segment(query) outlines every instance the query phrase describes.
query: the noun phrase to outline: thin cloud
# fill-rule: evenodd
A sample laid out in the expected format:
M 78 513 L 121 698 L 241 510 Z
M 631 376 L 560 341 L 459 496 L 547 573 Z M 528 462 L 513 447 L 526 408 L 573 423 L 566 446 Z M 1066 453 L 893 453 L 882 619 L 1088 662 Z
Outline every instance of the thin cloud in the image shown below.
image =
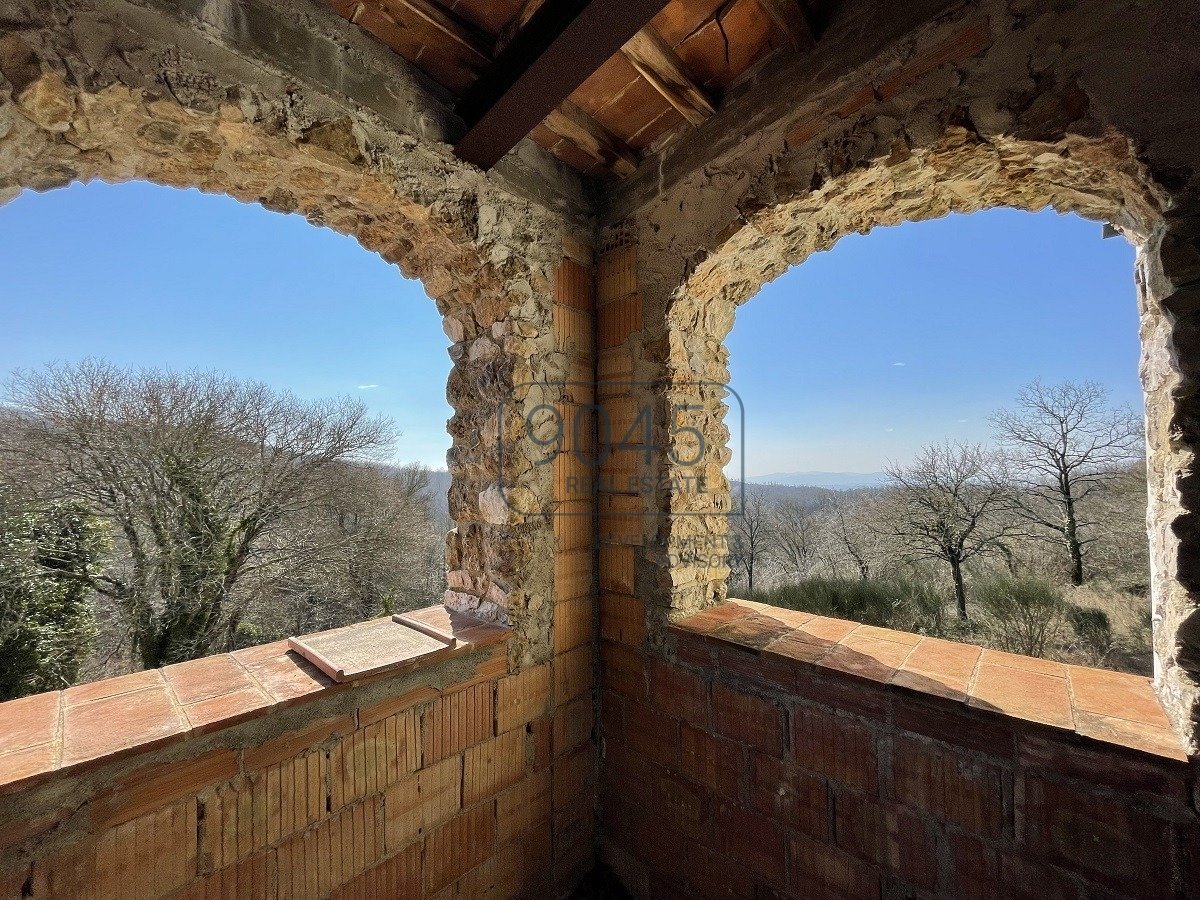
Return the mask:
M 892 367 L 906 367 L 908 363 L 904 362 L 894 362 Z
M 362 385 L 358 385 L 358 390 L 362 391 L 379 389 L 380 385 L 376 384 L 364 384 Z

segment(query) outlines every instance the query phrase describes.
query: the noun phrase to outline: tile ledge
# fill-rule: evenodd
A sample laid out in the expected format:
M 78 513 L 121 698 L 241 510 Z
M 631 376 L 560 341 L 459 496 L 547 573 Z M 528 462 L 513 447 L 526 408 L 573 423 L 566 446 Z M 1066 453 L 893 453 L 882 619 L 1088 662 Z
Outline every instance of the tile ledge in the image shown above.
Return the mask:
M 672 623 L 668 631 L 680 637 L 703 640 L 714 644 L 734 646 L 805 671 L 816 671 L 830 678 L 850 680 L 866 688 L 872 687 L 893 693 L 921 695 L 993 715 L 1074 736 L 1086 742 L 1151 756 L 1162 762 L 1189 764 L 1186 748 L 1163 714 L 1162 725 L 1126 720 L 1116 708 L 1110 714 L 1077 705 L 1070 681 L 1074 670 L 1083 668 L 1004 653 L 1010 664 L 988 661 L 990 654 L 1000 654 L 980 646 L 923 636 L 912 649 L 927 644 L 977 654 L 972 673 L 957 679 L 962 685 L 957 689 L 946 682 L 954 679 L 947 673 L 931 672 L 928 661 L 915 668 L 907 668 L 907 659 L 897 664 L 863 651 L 870 642 L 854 642 L 857 646 L 846 645 L 847 640 L 869 626 L 859 624 L 837 641 L 826 641 L 808 631 L 808 625 L 842 621 L 816 615 L 806 624 L 795 626 L 795 611 L 774 608 L 757 602 L 731 599 Z M 1027 715 L 999 707 L 975 694 L 978 673 L 985 664 L 1007 670 L 1016 660 L 1028 660 L 1028 668 L 1016 669 L 1062 685 L 1032 700 L 1067 701 L 1070 709 L 1071 726 L 1053 723 L 1033 712 Z M 830 651 L 840 647 L 862 657 L 863 663 L 893 670 L 887 679 L 868 678 L 826 663 Z M 1116 682 L 1163 709 L 1149 679 L 1112 670 L 1084 669 Z M 781 638 L 809 637 L 815 648 L 824 644 L 824 650 L 809 660 L 770 651 Z M 760 640 L 738 639 L 750 630 L 727 626 L 757 617 Z M 761 643 L 761 630 L 772 617 L 777 622 L 778 636 L 765 645 Z M 1097 720 L 1112 721 L 1112 736 L 1096 726 Z M 1062 676 L 1048 673 L 1056 667 L 1062 668 Z
M 156 678 L 142 671 L 81 685 L 85 699 L 69 704 L 67 689 L 0 702 L 0 796 L 36 786 L 59 774 L 74 774 L 186 739 L 261 718 L 282 707 L 399 675 L 410 676 L 424 666 L 433 667 L 506 640 L 512 629 L 437 605 L 405 614 L 412 619 L 456 639 L 450 652 L 433 657 L 397 660 L 384 671 L 353 682 L 336 682 L 293 651 L 285 640 L 201 658 L 154 670 Z M 158 694 L 178 721 L 151 738 L 105 749 L 62 764 L 64 746 L 75 739 L 71 727 L 71 715 L 152 693 Z M 225 662 L 243 677 L 229 677 L 228 690 L 217 690 L 189 703 L 181 702 L 176 687 L 190 670 L 207 671 Z M 189 712 L 207 704 L 236 698 L 247 701 L 193 725 Z M 119 714 L 106 730 L 115 735 L 124 732 Z M 23 734 L 21 742 L 5 741 L 5 735 Z M 41 765 L 29 765 L 31 755 L 41 754 Z

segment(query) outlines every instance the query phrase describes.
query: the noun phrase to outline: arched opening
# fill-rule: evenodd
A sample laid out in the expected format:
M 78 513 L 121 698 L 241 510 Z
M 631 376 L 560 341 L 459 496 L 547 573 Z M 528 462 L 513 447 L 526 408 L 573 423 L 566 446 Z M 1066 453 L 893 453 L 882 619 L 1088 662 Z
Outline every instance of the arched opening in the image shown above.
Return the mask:
M 441 324 L 419 285 L 344 235 L 226 197 L 131 182 L 72 186 L 40 196 L 26 191 L 0 210 L 0 226 L 10 237 L 1 255 L 9 297 L 0 313 L 0 329 L 6 336 L 0 525 L 4 533 L 3 683 L 5 699 L 340 627 L 437 603 L 445 591 L 444 537 L 449 527 L 445 382 L 451 365 Z M 99 221 L 119 240 L 94 240 Z
M 731 595 L 851 620 L 1084 665 L 1151 674 L 1143 408 L 1133 247 L 1078 216 L 993 209 L 848 236 L 773 282 L 739 311 L 728 342 L 732 383 L 749 409 L 744 447 L 735 436 L 730 445 L 748 474 L 744 507 L 731 516 Z
M 522 457 L 524 436 L 515 428 L 497 428 L 497 407 L 513 401 L 515 384 L 562 380 L 552 327 L 554 274 L 563 254 L 564 228 L 547 210 L 517 200 L 476 172 L 447 177 L 446 167 L 378 125 L 377 120 L 320 101 L 300 102 L 290 89 L 247 97 L 235 89 L 186 103 L 166 94 L 111 84 L 88 89 L 39 67 L 31 50 L 14 37 L 7 51 L 20 63 L 20 92 L 7 114 L 0 198 L 9 200 L 24 188 L 47 190 L 74 182 L 139 180 L 223 194 L 273 210 L 298 213 L 312 222 L 349 236 L 421 282 L 441 313 L 454 365 L 445 394 L 452 409 L 449 514 L 455 524 L 447 548 L 449 570 L 456 573 L 446 605 L 517 628 L 517 656 L 531 660 L 549 653 L 552 622 L 553 566 L 534 561 L 552 559 L 553 533 L 542 519 L 492 515 L 487 504 L 499 484 L 549 497 L 551 474 L 544 469 L 521 469 L 505 477 L 497 461 Z M 521 394 L 517 406 L 537 402 Z
M 1188 262 L 1173 247 L 1184 246 L 1187 223 L 1164 218 L 1165 192 L 1147 180 L 1126 143 L 1115 135 L 1098 138 L 1065 137 L 1056 144 L 1008 139 L 987 141 L 953 126 L 926 147 L 868 162 L 850 162 L 828 144 L 803 162 L 821 176 L 803 180 L 793 199 L 780 198 L 725 229 L 712 252 L 694 259 L 683 286 L 664 301 L 662 338 L 673 348 L 665 368 L 665 396 L 699 404 L 710 420 L 703 430 L 714 448 L 710 465 L 724 467 L 728 434 L 722 389 L 696 391 L 687 386 L 697 375 L 716 385 L 728 383 L 728 352 L 722 342 L 733 325 L 734 309 L 792 266 L 833 245 L 844 235 L 888 225 L 1004 206 L 1035 212 L 1049 207 L 1113 225 L 1136 246 L 1141 378 L 1146 402 L 1146 432 L 1155 684 L 1180 733 L 1190 734 L 1195 689 L 1190 660 L 1197 606 L 1186 561 L 1192 540 L 1190 471 L 1192 464 L 1186 348 L 1191 332 L 1170 310 L 1184 301 Z M 669 616 L 680 617 L 726 596 L 728 567 L 706 559 L 674 568 Z M 710 534 L 726 533 L 729 495 L 717 493 L 707 503 L 703 528 Z M 695 529 L 695 520 L 674 516 L 667 541 Z

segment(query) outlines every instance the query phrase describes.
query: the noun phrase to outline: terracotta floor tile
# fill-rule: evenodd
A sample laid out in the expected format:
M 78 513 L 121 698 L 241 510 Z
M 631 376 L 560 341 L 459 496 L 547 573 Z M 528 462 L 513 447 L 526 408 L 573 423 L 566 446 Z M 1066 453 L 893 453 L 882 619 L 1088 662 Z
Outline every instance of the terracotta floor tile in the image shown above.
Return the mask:
M 701 612 L 684 619 L 676 624 L 676 627 L 698 634 L 707 634 L 727 623 L 736 619 L 750 615 L 753 611 L 747 607 L 731 602 L 726 603 L 711 607 Z
M 1145 724 L 1170 729 L 1169 720 L 1148 678 L 1129 674 L 1074 666 L 1068 666 L 1068 675 L 1071 685 L 1073 701 L 1076 708 L 1097 715 L 1113 716 Z
M 827 641 L 833 644 L 841 641 L 861 626 L 857 623 L 829 617 L 817 616 L 801 626 L 800 631 L 813 638 Z
M 484 622 L 466 626 L 455 625 L 451 633 L 457 638 L 460 644 L 468 644 L 474 647 L 485 647 L 504 640 L 512 634 L 512 629 L 505 626 Z
M 59 725 L 59 707 L 61 700 L 61 692 L 51 692 L 8 701 L 0 704 L 0 753 L 8 753 L 51 742 L 57 738 Z
M 775 618 L 757 613 L 752 613 L 747 616 L 738 618 L 715 629 L 711 634 L 715 637 L 736 643 L 742 646 L 760 649 L 779 637 L 789 632 L 791 628 Z
M 932 638 L 924 638 L 914 649 L 905 661 L 903 669 L 907 671 L 945 676 L 968 684 L 984 651 L 980 647 Z
M 1053 661 L 989 649 L 983 651 L 982 663 L 986 665 L 996 665 L 1019 669 L 1039 674 L 1060 677 L 1066 677 L 1066 668 L 1063 664 Z
M 205 733 L 234 725 L 265 713 L 275 706 L 275 701 L 256 687 L 252 687 L 205 699 L 184 706 L 183 710 L 190 726 L 196 733 Z
M 855 636 L 862 636 L 885 640 L 910 646 L 916 646 L 922 639 L 922 635 L 869 625 L 863 625 L 855 632 Z
M 448 634 L 463 642 L 478 646 L 485 646 L 504 639 L 512 632 L 510 628 L 481 620 L 462 612 L 449 610 L 442 603 L 422 609 L 406 613 L 406 617 L 426 625 L 444 634 Z
M 777 655 L 788 659 L 806 663 L 814 663 L 825 656 L 835 644 L 822 640 L 815 641 L 811 639 L 801 631 L 792 631 L 780 637 L 764 648 L 764 653 L 770 655 Z
M 334 681 L 296 653 L 289 651 L 286 642 L 275 643 L 237 651 L 233 655 L 275 701 L 288 702 L 328 688 L 334 685 Z
M 1066 679 L 1037 673 L 1024 669 L 988 664 L 986 650 L 983 663 L 978 671 L 969 702 L 972 707 L 997 711 L 1030 721 L 1062 728 L 1073 729 L 1073 719 Z
M 163 684 L 161 670 L 151 669 L 68 688 L 63 693 L 64 706 L 71 706 L 128 693 Z
M 44 744 L 0 755 L 0 788 L 53 772 L 58 768 L 57 751 L 53 744 Z
M 445 633 L 452 633 L 454 626 L 454 613 L 442 604 L 439 604 L 422 609 L 413 611 L 405 614 L 409 617 Z
M 1154 726 L 1115 717 L 1097 715 L 1081 710 L 1075 710 L 1075 729 L 1084 736 L 1186 763 L 1189 759 L 1177 735 L 1169 726 L 1165 727 Z
M 254 682 L 245 669 L 228 654 L 223 654 L 165 667 L 163 671 L 163 676 L 174 692 L 179 702 L 184 705 L 254 687 Z
M 757 601 L 747 600 L 741 598 L 729 597 L 726 602 L 727 604 L 745 608 L 754 612 L 763 613 L 768 613 L 776 609 L 768 604 Z
M 906 668 L 895 672 L 890 681 L 892 685 L 958 702 L 966 702 L 968 698 L 969 679 L 964 679 L 944 674 L 916 672 Z
M 814 614 L 806 612 L 778 607 L 756 602 L 740 600 L 732 600 L 728 602 L 741 606 L 745 606 L 753 610 L 758 616 L 772 619 L 790 628 L 797 628 L 815 618 Z
M 829 652 L 818 664 L 823 668 L 834 669 L 885 683 L 890 680 L 911 650 L 909 646 L 891 641 L 860 635 L 856 632 L 846 638 Z
M 65 708 L 62 744 L 62 767 L 120 754 L 131 749 L 148 749 L 170 739 L 181 737 L 189 730 L 187 724 L 175 706 L 165 684 Z

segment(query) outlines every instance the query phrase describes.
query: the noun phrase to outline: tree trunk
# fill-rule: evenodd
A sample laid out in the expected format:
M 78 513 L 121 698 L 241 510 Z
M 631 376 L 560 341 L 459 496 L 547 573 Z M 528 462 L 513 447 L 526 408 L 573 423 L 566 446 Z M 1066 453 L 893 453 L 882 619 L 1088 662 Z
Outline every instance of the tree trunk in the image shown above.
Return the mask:
M 950 562 L 952 571 L 957 609 L 960 620 L 966 621 L 968 617 L 967 612 L 965 588 L 961 561 L 953 558 Z
M 1078 586 L 1082 585 L 1084 581 L 1082 546 L 1079 538 L 1074 499 L 1068 494 L 1066 501 L 1066 510 L 1064 536 L 1071 561 L 1071 581 L 1073 585 Z

